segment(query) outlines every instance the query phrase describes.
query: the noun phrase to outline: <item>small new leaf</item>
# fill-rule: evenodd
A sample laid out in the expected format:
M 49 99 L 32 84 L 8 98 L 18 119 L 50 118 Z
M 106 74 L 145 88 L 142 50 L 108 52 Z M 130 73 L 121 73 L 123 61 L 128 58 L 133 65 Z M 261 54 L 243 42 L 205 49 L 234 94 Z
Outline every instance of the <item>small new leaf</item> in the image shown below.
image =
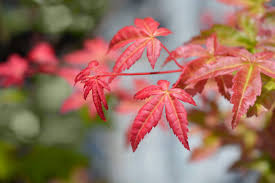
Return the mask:
M 104 89 L 110 91 L 110 88 L 108 84 L 101 75 L 108 73 L 106 69 L 102 66 L 101 67 L 97 61 L 91 61 L 88 66 L 88 67 L 81 71 L 75 78 L 75 83 L 79 82 L 84 83 L 84 88 L 83 86 L 84 92 L 84 99 L 86 100 L 91 90 L 92 94 L 93 102 L 98 113 L 100 117 L 104 120 L 106 120 L 102 107 L 102 104 L 107 111 L 108 107 L 106 99 L 104 95 Z

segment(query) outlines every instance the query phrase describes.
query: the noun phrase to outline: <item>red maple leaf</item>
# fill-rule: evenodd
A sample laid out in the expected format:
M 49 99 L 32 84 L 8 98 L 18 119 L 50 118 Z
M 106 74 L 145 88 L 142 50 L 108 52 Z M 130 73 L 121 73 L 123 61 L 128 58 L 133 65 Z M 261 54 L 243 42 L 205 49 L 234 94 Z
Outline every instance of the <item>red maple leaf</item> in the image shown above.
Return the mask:
M 175 85 L 176 87 L 185 88 L 187 92 L 194 96 L 197 93 L 201 93 L 204 88 L 205 83 L 206 84 L 207 80 L 203 80 L 198 83 L 192 83 L 187 85 L 185 82 L 186 80 L 194 75 L 194 73 L 206 64 L 212 63 L 216 61 L 216 59 L 222 58 L 227 56 L 229 49 L 222 46 L 218 43 L 216 35 L 214 34 L 206 40 L 206 49 L 200 45 L 196 44 L 190 44 L 183 46 L 178 47 L 177 49 L 171 52 L 170 56 L 166 60 L 164 64 L 170 62 L 174 58 L 183 58 L 196 57 L 198 58 L 187 63 L 180 77 Z M 230 98 L 229 88 L 231 88 L 232 84 L 232 76 L 228 75 L 220 76 L 216 78 L 220 93 L 229 100 Z
M 164 63 L 164 65 L 171 61 L 174 57 L 176 59 L 181 58 L 185 58 L 196 57 L 201 58 L 209 62 L 210 62 L 216 58 L 218 56 L 223 56 L 227 54 L 228 53 L 224 50 L 226 49 L 218 43 L 217 37 L 214 33 L 213 35 L 209 37 L 206 41 L 205 46 L 206 47 L 205 49 L 202 45 L 196 44 L 189 44 L 181 46 L 180 46 L 173 51 L 171 53 L 167 58 Z
M 145 135 L 151 131 L 151 129 L 157 125 L 161 118 L 164 106 L 165 106 L 166 116 L 168 122 L 174 133 L 178 138 L 185 148 L 189 149 L 187 133 L 188 131 L 188 123 L 186 113 L 184 106 L 180 101 L 180 100 L 191 104 L 196 105 L 194 101 L 191 96 L 182 89 L 176 88 L 169 89 L 169 82 L 165 80 L 161 80 L 155 85 L 151 85 L 136 93 L 134 97 L 136 99 L 142 100 L 151 97 L 143 106 L 139 111 L 133 123 L 130 131 L 131 135 L 130 140 L 132 147 L 133 151 L 137 150 L 138 145 Z
M 74 83 L 75 78 L 80 71 L 79 69 L 67 67 L 63 67 L 58 70 L 57 75 L 64 79 L 73 87 L 74 87 L 74 91 L 73 92 L 63 103 L 60 110 L 61 113 L 65 113 L 79 109 L 86 105 L 89 106 L 89 114 L 91 118 L 95 117 L 96 113 L 96 109 L 94 105 L 91 97 L 86 100 L 83 97 L 83 83 L 79 83 L 75 85 L 75 81 Z
M 147 49 L 147 57 L 153 69 L 156 62 L 160 55 L 160 52 L 163 46 L 162 43 L 155 37 L 162 36 L 166 36 L 172 32 L 165 28 L 158 28 L 160 24 L 152 18 L 148 17 L 144 19 L 138 19 L 140 18 L 135 19 L 135 26 L 127 26 L 118 31 L 114 36 L 110 43 L 109 48 L 111 51 L 116 49 L 121 48 L 131 43 L 132 43 L 120 56 L 117 60 L 113 68 L 113 72 L 117 72 L 118 73 L 130 68 L 136 61 L 140 59 L 146 47 Z
M 192 77 L 186 80 L 186 83 L 196 83 L 202 80 L 214 77 L 230 74 L 235 71 L 237 72 L 233 79 L 233 88 L 232 86 L 233 94 L 231 97 L 230 101 L 233 105 L 233 113 L 232 128 L 236 127 L 241 118 L 247 111 L 250 106 L 254 105 L 257 96 L 261 94 L 262 83 L 260 74 L 262 73 L 275 79 L 275 62 L 272 58 L 274 54 L 271 52 L 263 52 L 252 54 L 247 51 L 243 49 L 235 49 L 231 54 L 236 57 L 222 57 L 218 59 L 215 63 L 210 64 L 206 64 L 202 67 L 194 72 Z
M 106 68 L 102 65 L 101 65 L 96 61 L 91 61 L 88 65 L 88 67 L 82 70 L 75 78 L 75 83 L 76 83 L 80 82 L 84 84 L 83 88 L 84 94 L 84 99 L 86 100 L 91 90 L 92 94 L 93 102 L 98 113 L 100 117 L 104 120 L 106 120 L 104 114 L 102 107 L 102 105 L 104 106 L 107 111 L 108 107 L 106 99 L 104 95 L 104 89 L 110 91 L 110 88 L 104 77 L 101 76 L 108 73 L 107 68 Z
M 26 60 L 18 55 L 16 54 L 12 54 L 5 63 L 1 63 L 0 66 L 0 85 L 6 87 L 8 87 L 12 85 L 22 85 L 22 84 L 27 73 L 29 67 L 28 66 L 27 60 Z
M 86 102 L 82 96 L 83 96 L 82 87 L 84 87 L 79 84 L 75 86 L 75 90 L 72 94 L 72 95 L 67 98 L 64 102 L 61 108 L 61 113 L 66 113 L 80 108 L 86 104 Z M 74 79 L 76 76 L 80 71 L 79 69 L 71 68 L 63 67 L 65 68 L 60 68 L 57 73 L 57 75 L 64 79 L 72 86 L 74 86 Z
M 106 42 L 101 38 L 96 38 L 92 40 L 85 40 L 83 47 L 83 49 L 75 51 L 65 55 L 63 59 L 67 62 L 71 64 L 86 64 L 90 62 L 92 60 L 96 60 L 100 62 L 100 63 L 104 63 L 108 61 L 112 61 L 116 59 L 117 57 L 117 52 L 112 51 L 112 52 L 107 53 L 108 51 L 108 43 Z

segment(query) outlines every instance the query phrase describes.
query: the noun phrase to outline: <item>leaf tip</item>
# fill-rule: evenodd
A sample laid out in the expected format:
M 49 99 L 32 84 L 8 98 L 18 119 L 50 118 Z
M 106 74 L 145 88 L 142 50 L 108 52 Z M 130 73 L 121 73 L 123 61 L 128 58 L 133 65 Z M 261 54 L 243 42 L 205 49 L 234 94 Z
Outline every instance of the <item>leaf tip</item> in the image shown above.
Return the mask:
M 192 99 L 194 98 L 191 98 L 191 104 L 195 106 L 197 106 L 196 102 Z
M 131 143 L 132 151 L 135 152 L 137 148 L 138 145 Z

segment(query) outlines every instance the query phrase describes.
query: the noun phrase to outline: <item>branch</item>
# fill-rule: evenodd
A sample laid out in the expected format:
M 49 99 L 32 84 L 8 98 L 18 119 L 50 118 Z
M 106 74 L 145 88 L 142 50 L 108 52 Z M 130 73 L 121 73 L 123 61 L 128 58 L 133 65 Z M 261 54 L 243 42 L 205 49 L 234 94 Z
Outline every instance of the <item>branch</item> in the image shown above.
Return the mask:
M 183 66 L 179 63 L 178 62 L 176 59 L 171 56 L 171 52 L 161 43 L 161 45 L 171 57 L 174 62 L 175 62 L 178 67 L 183 68 Z
M 150 75 L 163 74 L 167 74 L 181 72 L 184 70 L 182 69 L 179 69 L 175 70 L 161 71 L 153 72 L 149 72 L 133 73 L 116 73 L 106 74 L 93 76 L 89 76 L 89 78 L 100 77 L 118 76 L 131 76 L 146 75 Z

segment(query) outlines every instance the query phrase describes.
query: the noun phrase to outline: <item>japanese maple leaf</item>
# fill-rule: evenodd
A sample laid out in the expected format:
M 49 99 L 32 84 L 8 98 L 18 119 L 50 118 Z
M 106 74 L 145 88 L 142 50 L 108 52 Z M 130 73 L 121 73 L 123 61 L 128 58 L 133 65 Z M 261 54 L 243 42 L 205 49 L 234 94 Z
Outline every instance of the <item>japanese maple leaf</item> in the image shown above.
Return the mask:
M 83 49 L 75 51 L 65 55 L 63 59 L 67 62 L 71 64 L 86 64 L 90 62 L 92 60 L 96 60 L 100 62 L 100 63 L 104 63 L 108 61 L 112 61 L 116 59 L 117 57 L 117 52 L 112 51 L 112 52 L 107 53 L 108 49 L 108 43 L 104 40 L 101 38 L 96 38 L 92 40 L 85 40 Z
M 165 64 L 172 60 L 172 58 L 183 58 L 196 57 L 198 58 L 187 63 L 180 77 L 174 86 L 182 88 L 186 88 L 186 91 L 192 95 L 202 92 L 207 80 L 203 80 L 193 85 L 187 84 L 185 82 L 186 80 L 194 75 L 194 73 L 206 64 L 215 62 L 217 58 L 223 57 L 227 56 L 228 52 L 227 51 L 228 49 L 222 46 L 218 43 L 216 35 L 214 34 L 206 40 L 206 49 L 200 45 L 196 44 L 190 44 L 183 46 L 178 47 L 175 51 L 171 52 L 170 56 L 166 59 Z M 228 75 L 225 76 L 220 76 L 216 78 L 220 93 L 229 100 L 230 96 L 228 89 L 232 87 L 232 76 Z
M 135 26 L 127 26 L 118 31 L 114 36 L 111 41 L 109 47 L 110 50 L 115 50 L 124 47 L 129 44 L 132 43 L 129 47 L 127 47 L 117 60 L 113 68 L 113 72 L 117 72 L 118 73 L 130 68 L 136 61 L 140 59 L 146 47 L 147 49 L 147 57 L 153 69 L 156 62 L 160 55 L 160 52 L 162 48 L 162 43 L 155 37 L 162 36 L 166 36 L 172 32 L 165 28 L 158 28 L 160 24 L 152 18 L 148 17 L 144 19 L 138 19 L 140 18 L 135 19 Z
M 221 58 L 213 64 L 207 64 L 198 70 L 194 72 L 193 76 L 187 79 L 186 83 L 194 83 L 213 77 L 229 74 L 237 70 L 237 72 L 233 79 L 233 88 L 232 86 L 233 94 L 231 97 L 230 101 L 233 105 L 233 111 L 232 128 L 235 128 L 238 123 L 243 115 L 247 113 L 249 107 L 254 105 L 257 96 L 261 94 L 262 83 L 261 78 L 261 73 L 262 73 L 270 77 L 275 78 L 275 61 L 272 60 L 273 54 L 272 52 L 262 52 L 254 54 L 249 53 L 247 50 L 241 49 L 237 49 L 232 53 L 236 57 L 225 57 Z
M 1 63 L 0 66 L 0 85 L 6 87 L 8 87 L 12 85 L 20 85 L 23 83 L 24 79 L 27 74 L 29 66 L 28 65 L 27 60 L 26 60 L 18 55 L 16 54 L 12 54 L 5 63 Z
M 77 68 L 69 67 L 62 67 L 55 73 L 59 76 L 65 80 L 73 87 L 74 87 L 73 93 L 63 102 L 61 109 L 61 113 L 66 113 L 72 111 L 77 110 L 83 107 L 84 106 L 89 106 L 89 113 L 90 117 L 94 117 L 96 114 L 96 110 L 92 97 L 88 96 L 86 100 L 82 97 L 84 95 L 83 86 L 84 88 L 84 83 L 79 83 L 75 84 L 75 80 L 76 76 L 82 71 Z M 117 81 L 111 83 L 110 85 L 112 89 L 112 94 L 113 94 L 120 100 L 118 101 L 133 101 L 132 97 L 131 96 L 128 91 L 121 89 L 118 84 L 119 80 L 115 80 Z M 129 113 L 129 105 L 125 104 L 122 102 L 123 104 L 127 109 L 126 109 Z M 87 73 L 88 76 L 90 72 L 90 69 L 86 69 Z M 133 110 L 137 110 L 136 104 Z M 104 70 L 108 69 L 103 66 Z
M 92 94 L 93 102 L 98 113 L 100 117 L 104 120 L 105 120 L 104 111 L 103 113 L 102 105 L 104 106 L 107 111 L 108 107 L 106 99 L 104 95 L 104 89 L 110 91 L 110 88 L 108 84 L 103 77 L 100 77 L 100 75 L 108 74 L 107 70 L 103 65 L 99 65 L 99 63 L 98 62 L 94 60 L 89 63 L 87 68 L 83 69 L 75 78 L 75 83 L 76 83 L 80 82 L 84 84 L 83 88 L 84 92 L 84 99 L 86 100 L 91 90 Z
M 87 99 L 87 102 L 83 97 L 83 84 L 81 83 L 75 84 L 74 80 L 77 75 L 80 71 L 80 70 L 76 68 L 65 67 L 58 69 L 57 75 L 66 80 L 74 89 L 72 93 L 63 103 L 61 107 L 61 113 L 66 113 L 72 111 L 77 110 L 83 107 L 84 106 L 89 106 L 89 113 L 90 117 L 94 118 L 96 114 L 96 110 L 91 97 Z
M 214 34 L 208 38 L 205 43 L 205 49 L 202 45 L 196 44 L 189 44 L 181 46 L 180 46 L 173 51 L 171 53 L 167 58 L 165 61 L 164 65 L 171 61 L 174 57 L 175 59 L 182 58 L 191 58 L 189 57 L 205 58 L 203 59 L 209 62 L 215 59 L 216 56 L 222 56 L 226 54 L 225 49 L 224 51 L 225 48 L 218 43 L 217 36 Z
M 59 76 L 68 82 L 74 88 L 73 92 L 63 103 L 60 110 L 61 113 L 66 113 L 72 111 L 77 110 L 83 107 L 84 106 L 89 106 L 89 114 L 91 118 L 95 117 L 97 111 L 96 110 L 92 97 L 88 96 L 86 100 L 82 97 L 84 95 L 83 86 L 84 88 L 84 83 L 79 83 L 75 84 L 75 80 L 76 76 L 82 71 L 77 68 L 67 67 L 62 67 L 55 73 Z M 128 91 L 125 91 L 121 89 L 118 85 L 119 80 L 115 80 L 117 81 L 110 84 L 111 85 L 113 94 L 121 101 L 122 99 L 123 101 L 127 99 L 130 100 L 130 96 Z M 88 75 L 90 69 L 86 69 Z M 104 71 L 108 69 L 104 67 Z
M 49 43 L 45 42 L 40 42 L 42 43 L 38 43 L 28 54 L 28 56 L 29 60 L 36 64 L 37 64 L 39 73 L 40 72 L 49 73 L 53 73 L 55 72 L 57 68 L 58 60 L 55 54 L 55 52 L 51 45 Z
M 169 89 L 169 82 L 165 80 L 161 80 L 155 85 L 151 85 L 136 93 L 135 97 L 133 98 L 141 100 L 151 97 L 143 106 L 139 111 L 134 121 L 130 131 L 131 135 L 130 140 L 132 147 L 133 151 L 137 150 L 138 145 L 145 135 L 151 131 L 151 129 L 157 125 L 161 118 L 164 107 L 165 105 L 166 117 L 168 122 L 174 133 L 178 138 L 185 148 L 189 149 L 187 133 L 188 131 L 188 123 L 186 113 L 184 106 L 180 101 L 180 100 L 191 104 L 196 105 L 194 101 L 191 96 L 182 89 L 176 88 Z

